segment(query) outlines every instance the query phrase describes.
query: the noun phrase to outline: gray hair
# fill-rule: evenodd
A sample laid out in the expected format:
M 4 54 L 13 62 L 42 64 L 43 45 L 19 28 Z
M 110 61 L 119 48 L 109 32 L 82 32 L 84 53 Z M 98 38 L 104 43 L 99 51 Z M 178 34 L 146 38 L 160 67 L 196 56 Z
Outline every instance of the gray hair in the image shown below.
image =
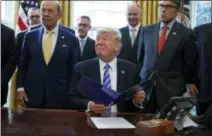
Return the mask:
M 115 40 L 119 43 L 121 43 L 116 46 L 119 46 L 119 50 L 118 54 L 119 54 L 122 47 L 122 43 L 121 34 L 119 30 L 112 28 L 108 27 L 106 28 L 102 28 L 97 31 L 97 35 L 101 34 L 102 33 L 106 33 L 104 32 L 109 33 L 110 33 L 114 34 L 115 38 Z
M 32 7 L 28 9 L 27 13 L 28 17 L 29 15 L 32 11 L 36 11 L 36 10 L 40 11 L 40 9 L 35 7 Z
M 76 20 L 78 20 L 82 18 L 87 19 L 90 25 L 91 25 L 91 20 L 89 16 L 83 15 L 81 16 Z
M 130 8 L 137 8 L 140 14 L 141 14 L 142 10 L 139 4 L 138 4 L 134 2 L 127 5 L 127 13 L 128 13 Z

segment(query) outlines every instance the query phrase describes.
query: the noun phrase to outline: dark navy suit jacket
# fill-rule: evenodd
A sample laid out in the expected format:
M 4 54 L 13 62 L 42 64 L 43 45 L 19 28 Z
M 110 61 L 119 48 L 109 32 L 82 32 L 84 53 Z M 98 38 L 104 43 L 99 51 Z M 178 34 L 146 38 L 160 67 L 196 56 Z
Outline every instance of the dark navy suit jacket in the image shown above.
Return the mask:
M 80 62 L 75 65 L 75 69 L 74 70 L 72 84 L 69 91 L 70 99 L 75 108 L 79 110 L 86 110 L 89 99 L 83 96 L 78 89 L 77 85 L 78 86 L 81 76 L 84 76 L 101 83 L 100 68 L 99 59 L 97 58 L 93 58 L 95 59 L 92 59 Z M 117 59 L 117 91 L 121 93 L 133 86 L 139 82 L 138 75 L 138 70 L 137 65 L 136 65 L 132 63 L 121 59 Z M 140 110 L 136 108 L 132 102 L 131 98 L 130 100 L 126 100 L 123 102 L 117 104 L 118 111 L 121 112 L 134 112 Z
M 20 60 L 21 52 L 24 39 L 26 33 L 29 32 L 29 30 L 24 30 L 26 31 L 23 31 L 17 34 L 16 39 L 16 44 L 15 48 L 14 55 L 15 56 L 18 63 L 17 65 L 19 64 Z M 73 34 L 74 35 L 75 35 L 75 31 L 72 29 L 60 24 L 61 27 L 63 28 L 67 31 Z M 30 31 L 32 30 L 37 29 L 43 26 L 41 25 L 43 24 L 39 24 L 34 26 L 33 25 L 30 29 Z
M 42 50 L 42 40 L 44 28 L 42 27 L 31 31 L 26 34 L 25 39 L 23 44 L 23 48 L 22 52 L 21 59 L 17 75 L 17 88 L 24 87 L 27 94 L 29 100 L 29 104 L 33 107 L 38 107 L 45 102 L 45 108 L 69 108 L 70 104 L 68 100 L 68 96 L 67 93 L 69 88 L 69 84 L 71 81 L 72 72 L 76 63 L 79 59 L 80 55 L 79 43 L 76 37 L 71 34 L 64 29 L 60 24 L 59 27 L 58 36 L 55 48 L 49 63 L 47 66 L 45 63 L 44 58 Z
M 208 52 L 211 50 L 212 44 L 209 40 L 211 39 L 212 31 L 212 24 L 210 23 L 202 25 L 194 28 L 197 39 L 197 45 L 199 53 L 199 67 L 198 72 L 199 70 L 198 77 L 199 81 L 198 79 L 200 93 L 198 95 L 198 100 L 202 102 L 208 102 L 211 100 L 210 93 L 210 78 L 209 74 L 210 68 L 210 59 L 209 61 L 210 55 L 212 53 Z

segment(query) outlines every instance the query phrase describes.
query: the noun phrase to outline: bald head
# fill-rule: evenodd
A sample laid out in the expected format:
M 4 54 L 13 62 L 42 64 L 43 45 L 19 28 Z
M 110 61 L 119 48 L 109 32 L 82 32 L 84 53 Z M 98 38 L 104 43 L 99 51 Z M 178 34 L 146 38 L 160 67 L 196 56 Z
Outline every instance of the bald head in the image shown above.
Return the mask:
M 133 27 L 135 27 L 139 24 L 140 20 L 141 13 L 141 9 L 139 5 L 135 3 L 131 3 L 133 4 L 129 4 L 127 8 L 127 15 L 128 23 Z
M 52 30 L 57 24 L 57 23 L 61 16 L 61 10 L 60 5 L 58 1 L 42 1 L 41 6 L 41 12 L 42 22 L 45 27 L 49 30 Z
M 58 13 L 61 13 L 61 7 L 59 1 L 42 1 L 41 3 L 41 7 L 42 9 L 42 5 L 46 3 L 50 3 L 54 5 L 56 8 Z
M 137 10 L 137 12 L 141 13 L 141 9 L 139 5 L 136 3 L 130 3 L 132 4 L 128 4 L 127 7 L 127 12 L 132 9 Z

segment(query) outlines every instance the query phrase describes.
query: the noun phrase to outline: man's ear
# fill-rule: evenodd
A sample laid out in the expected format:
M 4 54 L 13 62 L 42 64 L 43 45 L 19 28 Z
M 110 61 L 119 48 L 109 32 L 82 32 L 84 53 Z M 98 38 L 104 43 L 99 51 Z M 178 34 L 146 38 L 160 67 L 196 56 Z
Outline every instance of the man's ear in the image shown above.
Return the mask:
M 121 46 L 122 45 L 120 45 L 119 45 L 113 50 L 117 52 L 117 50 L 118 52 Z
M 61 19 L 62 15 L 61 11 L 59 14 L 58 12 L 59 19 Z

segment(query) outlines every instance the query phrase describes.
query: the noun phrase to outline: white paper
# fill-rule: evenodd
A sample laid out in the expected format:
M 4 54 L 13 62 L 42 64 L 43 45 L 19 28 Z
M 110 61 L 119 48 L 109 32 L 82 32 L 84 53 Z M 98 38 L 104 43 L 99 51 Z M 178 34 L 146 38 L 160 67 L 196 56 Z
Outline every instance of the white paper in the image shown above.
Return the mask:
M 130 123 L 125 119 L 121 117 L 91 117 L 91 119 L 95 125 L 98 129 L 132 129 L 136 127 Z
M 185 117 L 179 120 L 174 121 L 174 124 L 175 128 L 179 131 L 186 127 L 192 126 L 196 127 L 199 125 L 197 124 L 187 116 L 185 116 Z

